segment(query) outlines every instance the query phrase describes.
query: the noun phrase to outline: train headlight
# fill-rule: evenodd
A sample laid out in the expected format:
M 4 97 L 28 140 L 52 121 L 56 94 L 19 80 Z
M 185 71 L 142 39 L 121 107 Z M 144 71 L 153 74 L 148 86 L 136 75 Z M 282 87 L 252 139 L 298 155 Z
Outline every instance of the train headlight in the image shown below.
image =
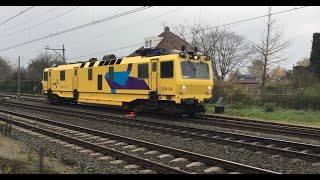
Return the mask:
M 212 87 L 210 86 L 208 86 L 208 94 L 211 94 L 212 93 L 212 89 L 211 91 Z
M 198 58 L 198 56 L 194 56 L 194 59 L 197 60 Z
M 186 86 L 183 85 L 181 91 L 181 92 L 183 95 L 186 91 Z

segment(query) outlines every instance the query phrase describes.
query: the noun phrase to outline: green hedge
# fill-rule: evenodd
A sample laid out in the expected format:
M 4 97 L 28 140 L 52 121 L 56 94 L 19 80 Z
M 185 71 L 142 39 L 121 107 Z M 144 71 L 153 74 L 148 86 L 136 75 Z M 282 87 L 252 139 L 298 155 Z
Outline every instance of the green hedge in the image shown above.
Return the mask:
M 284 108 L 299 109 L 311 109 L 320 110 L 320 95 L 310 95 L 303 93 L 300 93 L 292 95 L 282 94 L 237 94 L 232 97 L 232 101 L 231 103 L 241 102 L 245 105 L 263 105 L 266 103 L 273 103 L 280 107 Z
M 20 93 L 31 94 L 42 94 L 42 85 L 40 81 L 22 80 L 20 82 Z M 17 93 L 18 91 L 18 82 L 15 80 L 2 80 L 4 81 L 0 81 L 0 92 Z

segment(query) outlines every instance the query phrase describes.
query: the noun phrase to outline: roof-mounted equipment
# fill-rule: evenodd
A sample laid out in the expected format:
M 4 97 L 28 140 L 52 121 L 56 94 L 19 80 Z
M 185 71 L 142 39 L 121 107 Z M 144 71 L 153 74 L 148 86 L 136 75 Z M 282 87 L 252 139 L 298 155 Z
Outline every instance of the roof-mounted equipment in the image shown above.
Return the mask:
M 103 56 L 103 60 L 105 61 L 110 60 L 116 60 L 117 59 L 115 55 L 113 54 L 109 54 L 111 55 L 107 55 Z
M 90 57 L 89 62 L 93 62 L 97 61 L 97 58 L 91 58 Z

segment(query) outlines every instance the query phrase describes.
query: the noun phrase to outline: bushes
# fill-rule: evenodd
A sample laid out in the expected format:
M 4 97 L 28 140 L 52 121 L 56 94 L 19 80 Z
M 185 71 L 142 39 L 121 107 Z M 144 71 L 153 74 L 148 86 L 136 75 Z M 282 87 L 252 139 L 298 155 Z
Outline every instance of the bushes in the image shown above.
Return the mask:
M 246 104 L 245 106 L 243 102 L 235 102 L 231 104 L 227 107 L 229 107 L 233 109 L 242 109 L 246 107 Z
M 265 103 L 264 106 L 264 111 L 267 112 L 274 112 L 277 108 L 276 104 L 274 103 Z

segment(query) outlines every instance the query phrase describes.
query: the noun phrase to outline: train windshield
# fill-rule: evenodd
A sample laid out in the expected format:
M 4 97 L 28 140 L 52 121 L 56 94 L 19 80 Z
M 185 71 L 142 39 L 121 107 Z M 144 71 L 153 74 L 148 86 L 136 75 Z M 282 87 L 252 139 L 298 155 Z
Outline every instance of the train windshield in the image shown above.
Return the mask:
M 181 62 L 182 78 L 187 79 L 208 79 L 210 78 L 209 73 L 209 68 L 207 63 L 194 63 L 190 61 L 184 61 L 186 62 Z

